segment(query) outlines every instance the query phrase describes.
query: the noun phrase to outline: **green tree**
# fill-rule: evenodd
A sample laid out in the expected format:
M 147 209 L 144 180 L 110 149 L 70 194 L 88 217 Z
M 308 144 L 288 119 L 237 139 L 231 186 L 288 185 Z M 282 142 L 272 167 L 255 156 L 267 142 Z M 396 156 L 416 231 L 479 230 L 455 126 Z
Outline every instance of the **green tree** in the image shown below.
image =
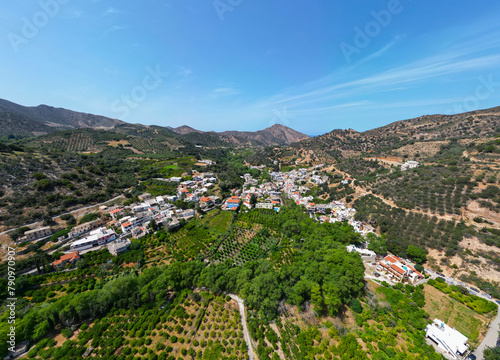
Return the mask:
M 500 360 L 500 347 L 496 346 L 498 347 L 493 348 L 489 348 L 485 349 L 484 354 L 484 359 L 487 360 Z
M 250 204 L 252 207 L 256 205 L 255 204 L 257 203 L 257 198 L 254 193 L 253 195 L 252 193 L 250 200 Z
M 406 252 L 407 257 L 415 261 L 416 263 L 421 264 L 425 263 L 427 259 L 426 258 L 426 250 L 412 245 L 409 245 Z
M 150 227 L 153 232 L 155 232 L 159 229 L 158 228 L 157 224 L 154 218 L 151 218 L 149 224 Z

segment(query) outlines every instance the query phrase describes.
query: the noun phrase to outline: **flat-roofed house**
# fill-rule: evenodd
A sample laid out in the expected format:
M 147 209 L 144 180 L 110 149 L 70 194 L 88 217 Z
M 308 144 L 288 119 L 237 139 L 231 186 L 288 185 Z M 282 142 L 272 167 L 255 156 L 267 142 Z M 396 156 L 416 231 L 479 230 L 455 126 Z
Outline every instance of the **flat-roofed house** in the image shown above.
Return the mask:
M 52 230 L 48 227 L 41 227 L 43 228 L 35 229 L 24 232 L 24 235 L 27 241 L 33 241 L 44 237 L 49 236 L 52 234 Z
M 126 252 L 129 248 L 131 244 L 130 240 L 126 238 L 121 238 L 109 244 L 108 245 L 108 249 L 112 255 L 116 256 L 120 254 L 121 253 Z
M 468 342 L 468 338 L 453 328 L 451 328 L 442 321 L 435 318 L 432 324 L 427 325 L 426 330 L 426 336 L 436 343 L 438 347 L 445 351 L 447 353 L 454 359 L 461 359 L 462 357 L 467 351 L 469 347 Z

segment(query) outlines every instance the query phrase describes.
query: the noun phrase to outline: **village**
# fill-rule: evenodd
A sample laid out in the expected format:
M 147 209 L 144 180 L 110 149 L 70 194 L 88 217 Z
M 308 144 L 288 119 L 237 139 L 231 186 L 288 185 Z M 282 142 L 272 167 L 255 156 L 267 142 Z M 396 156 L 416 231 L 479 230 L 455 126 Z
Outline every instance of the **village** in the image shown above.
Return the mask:
M 118 204 L 111 206 L 101 205 L 95 219 L 75 226 L 66 234 L 57 239 L 57 244 L 67 249 L 62 257 L 53 263 L 54 269 L 62 269 L 75 263 L 81 255 L 89 251 L 96 251 L 106 247 L 112 255 L 116 256 L 128 250 L 132 239 L 139 239 L 162 228 L 172 231 L 180 227 L 188 221 L 218 207 L 223 211 L 247 211 L 253 208 L 280 211 L 285 199 L 289 199 L 302 206 L 312 219 L 321 223 L 346 222 L 365 239 L 368 233 L 375 233 L 375 229 L 370 225 L 354 220 L 356 210 L 341 201 L 333 201 L 325 203 L 314 203 L 314 197 L 307 194 L 312 187 L 327 183 L 330 179 L 319 171 L 325 166 L 321 164 L 307 168 L 294 169 L 288 172 L 276 171 L 268 172 L 270 180 L 253 178 L 248 172 L 240 177 L 245 181 L 240 189 L 233 189 L 229 198 L 221 199 L 215 195 L 206 195 L 207 192 L 217 186 L 218 178 L 211 172 L 193 172 L 188 181 L 180 177 L 154 179 L 165 182 L 178 183 L 176 195 L 151 196 L 148 192 L 138 195 L 139 202 L 124 206 Z M 359 253 L 365 264 L 367 275 L 392 283 L 402 282 L 416 284 L 424 279 L 423 274 L 415 269 L 414 264 L 391 254 L 383 258 L 368 249 L 368 242 L 364 241 L 361 245 L 348 245 L 347 250 Z M 48 226 L 27 231 L 18 243 L 38 241 L 45 241 L 53 235 L 56 230 Z M 251 169 L 265 171 L 265 167 L 246 164 Z M 210 160 L 201 160 L 208 165 L 216 164 Z M 341 181 L 345 184 L 354 180 L 349 178 Z M 179 200 L 184 206 L 179 208 Z

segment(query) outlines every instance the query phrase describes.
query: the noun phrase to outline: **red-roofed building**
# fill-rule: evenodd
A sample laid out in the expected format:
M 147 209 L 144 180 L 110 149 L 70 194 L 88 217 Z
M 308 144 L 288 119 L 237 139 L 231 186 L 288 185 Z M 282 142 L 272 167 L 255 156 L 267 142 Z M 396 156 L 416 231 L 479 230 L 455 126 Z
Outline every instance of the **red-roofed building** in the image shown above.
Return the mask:
M 225 210 L 233 210 L 233 211 L 237 210 L 238 207 L 240 203 L 240 199 L 238 197 L 234 196 L 226 200 L 226 202 L 223 206 L 222 208 Z
M 114 219 L 116 219 L 116 217 L 123 214 L 124 210 L 123 208 L 118 208 L 120 209 L 115 209 L 111 211 L 110 212 L 111 217 Z
M 62 256 L 57 260 L 53 262 L 53 266 L 57 269 L 64 268 L 67 263 L 74 264 L 79 258 L 80 260 L 80 256 L 78 251 L 71 253 Z
M 397 257 L 392 255 L 389 255 L 385 257 L 384 260 L 393 264 L 398 262 L 402 260 L 401 259 Z
M 395 280 L 402 282 L 406 281 L 412 284 L 416 282 L 418 279 L 423 278 L 423 275 L 414 268 L 412 264 L 394 255 L 388 255 L 380 261 L 377 269 L 380 271 L 384 271 L 391 277 Z
M 402 276 L 405 274 L 405 270 L 404 270 L 396 264 L 392 264 L 390 268 L 397 272 L 398 273 Z
M 123 233 L 127 233 L 128 232 L 132 229 L 133 225 L 131 222 L 126 222 L 122 224 L 121 227 Z

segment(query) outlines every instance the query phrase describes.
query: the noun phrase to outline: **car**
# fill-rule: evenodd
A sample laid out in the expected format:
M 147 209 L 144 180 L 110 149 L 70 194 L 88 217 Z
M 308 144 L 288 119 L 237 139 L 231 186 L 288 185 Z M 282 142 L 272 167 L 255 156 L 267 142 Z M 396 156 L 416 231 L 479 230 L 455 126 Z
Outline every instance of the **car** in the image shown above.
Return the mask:
M 377 272 L 374 272 L 374 276 L 378 277 L 381 275 Z
M 495 301 L 499 306 L 500 304 L 500 300 L 495 300 Z
M 444 278 L 446 276 L 444 274 L 437 272 L 436 274 L 439 276 Z
M 469 360 L 476 360 L 477 358 L 474 354 L 470 354 L 467 358 Z
M 470 291 L 471 290 L 478 293 L 481 291 L 473 287 L 470 287 Z

